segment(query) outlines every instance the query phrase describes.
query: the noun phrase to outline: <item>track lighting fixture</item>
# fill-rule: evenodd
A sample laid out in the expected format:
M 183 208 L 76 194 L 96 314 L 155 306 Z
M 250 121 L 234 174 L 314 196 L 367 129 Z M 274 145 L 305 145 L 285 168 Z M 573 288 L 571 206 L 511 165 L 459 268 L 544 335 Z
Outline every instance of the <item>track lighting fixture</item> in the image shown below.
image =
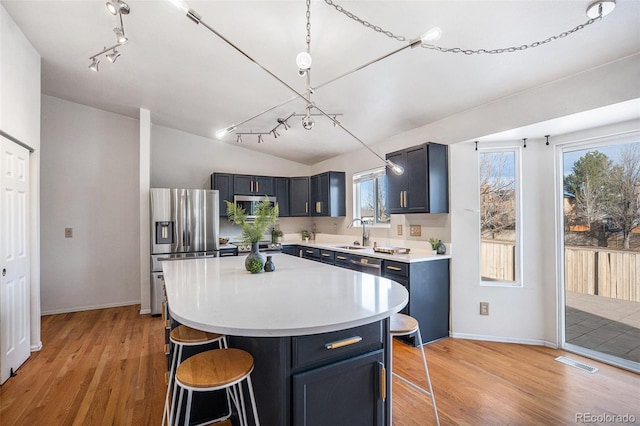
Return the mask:
M 114 48 L 112 53 L 106 55 L 106 57 L 111 63 L 115 63 L 116 59 L 120 56 L 120 53 Z
M 128 42 L 128 38 L 125 34 L 124 25 L 122 15 L 127 15 L 131 12 L 128 4 L 121 0 L 115 0 L 106 2 L 107 11 L 113 15 L 117 16 L 119 20 L 119 27 L 115 27 L 113 30 L 116 36 L 116 44 L 112 46 L 103 48 L 103 50 L 89 57 L 92 62 L 89 67 L 92 70 L 97 72 L 100 61 L 99 57 L 104 54 L 111 63 L 115 63 L 116 59 L 120 56 L 120 52 L 115 49 Z
M 284 127 L 285 131 L 289 129 L 290 127 L 290 126 L 287 121 L 287 119 L 279 118 L 278 117 L 277 122 Z
M 264 141 L 262 139 L 262 134 L 259 134 L 258 137 L 258 141 L 257 139 L 258 144 L 260 144 Z
M 236 143 L 242 143 L 242 137 L 239 133 L 237 136 Z
M 129 6 L 124 2 L 119 0 L 114 0 L 116 1 L 110 1 L 106 2 L 106 7 L 109 12 L 110 13 L 115 16 L 115 15 L 122 14 L 129 14 L 130 10 Z
M 222 129 L 220 129 L 215 132 L 215 136 L 217 139 L 221 139 L 223 138 L 229 133 L 235 130 L 237 128 L 234 126 L 229 126 L 229 127 Z
M 99 70 L 99 66 L 100 60 L 96 59 L 98 58 L 93 58 L 92 62 L 89 67 L 89 69 L 95 72 L 98 72 Z
M 123 29 L 119 28 L 120 27 L 115 27 L 113 30 L 116 35 L 116 39 L 119 44 L 124 44 L 128 42 L 128 39 L 124 33 Z

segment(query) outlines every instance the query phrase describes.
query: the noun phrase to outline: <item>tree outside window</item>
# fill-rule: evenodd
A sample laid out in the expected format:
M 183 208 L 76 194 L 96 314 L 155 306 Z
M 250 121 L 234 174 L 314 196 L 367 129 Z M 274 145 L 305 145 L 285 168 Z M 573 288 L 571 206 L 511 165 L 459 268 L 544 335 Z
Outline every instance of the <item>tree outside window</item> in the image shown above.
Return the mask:
M 386 211 L 387 182 L 385 168 L 381 168 L 370 171 L 354 174 L 353 178 L 354 186 L 354 218 L 360 218 L 368 224 L 386 224 L 390 222 L 390 218 Z
M 518 259 L 518 210 L 519 189 L 516 158 L 517 154 L 516 150 L 480 151 L 479 158 L 480 228 L 481 232 L 480 244 L 481 274 L 482 281 L 508 282 L 512 283 L 516 282 Z

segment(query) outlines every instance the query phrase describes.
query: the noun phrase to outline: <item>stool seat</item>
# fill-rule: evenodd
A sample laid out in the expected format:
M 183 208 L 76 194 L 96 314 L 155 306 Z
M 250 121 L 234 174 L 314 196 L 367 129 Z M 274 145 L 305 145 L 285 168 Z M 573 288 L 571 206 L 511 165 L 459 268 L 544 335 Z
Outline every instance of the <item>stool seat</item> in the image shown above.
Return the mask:
M 253 369 L 253 357 L 245 351 L 238 349 L 231 348 L 229 349 L 221 349 L 208 351 L 198 354 L 192 356 L 183 362 L 177 369 L 176 378 L 182 384 L 194 388 L 212 388 L 223 387 L 227 385 L 235 383 L 247 376 Z
M 401 313 L 396 313 L 390 317 L 390 334 L 393 336 L 401 336 L 411 334 L 418 330 L 418 321 L 412 317 Z
M 174 328 L 170 333 L 170 339 L 175 343 L 186 345 L 200 345 L 209 342 L 213 342 L 225 336 L 215 333 L 211 333 L 199 330 L 184 325 L 180 325 Z

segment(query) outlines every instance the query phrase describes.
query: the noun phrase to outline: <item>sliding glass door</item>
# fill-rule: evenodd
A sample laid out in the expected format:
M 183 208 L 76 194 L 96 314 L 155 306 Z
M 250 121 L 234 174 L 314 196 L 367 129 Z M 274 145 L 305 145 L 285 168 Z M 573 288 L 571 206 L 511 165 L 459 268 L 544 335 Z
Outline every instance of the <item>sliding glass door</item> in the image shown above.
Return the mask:
M 625 140 L 621 138 L 587 145 L 567 146 L 561 150 L 563 183 L 562 208 L 564 229 L 561 250 L 564 260 L 564 313 L 563 348 L 640 372 L 640 139 Z

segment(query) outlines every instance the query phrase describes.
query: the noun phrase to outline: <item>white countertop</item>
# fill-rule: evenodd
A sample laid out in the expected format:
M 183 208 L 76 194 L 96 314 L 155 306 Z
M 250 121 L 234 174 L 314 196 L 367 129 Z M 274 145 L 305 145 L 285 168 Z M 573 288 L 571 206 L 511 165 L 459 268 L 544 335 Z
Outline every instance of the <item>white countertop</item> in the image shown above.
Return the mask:
M 408 303 L 408 292 L 402 285 L 387 279 L 357 272 L 283 254 L 273 254 L 275 272 L 254 274 L 247 272 L 244 267 L 245 256 L 172 261 L 162 262 L 170 313 L 180 323 L 202 330 L 224 334 L 251 337 L 277 337 L 316 334 L 350 328 L 378 321 L 400 311 Z
M 376 258 L 385 259 L 406 263 L 429 261 L 446 259 L 450 259 L 452 255 L 448 254 L 440 255 L 434 254 L 430 251 L 411 250 L 409 254 L 390 254 L 378 252 L 375 252 L 372 247 L 367 246 L 366 248 L 352 249 L 343 248 L 340 246 L 349 246 L 353 244 L 325 243 L 306 242 L 303 241 L 299 242 L 285 243 L 285 245 L 298 245 L 307 247 L 332 250 L 333 251 L 372 257 Z

